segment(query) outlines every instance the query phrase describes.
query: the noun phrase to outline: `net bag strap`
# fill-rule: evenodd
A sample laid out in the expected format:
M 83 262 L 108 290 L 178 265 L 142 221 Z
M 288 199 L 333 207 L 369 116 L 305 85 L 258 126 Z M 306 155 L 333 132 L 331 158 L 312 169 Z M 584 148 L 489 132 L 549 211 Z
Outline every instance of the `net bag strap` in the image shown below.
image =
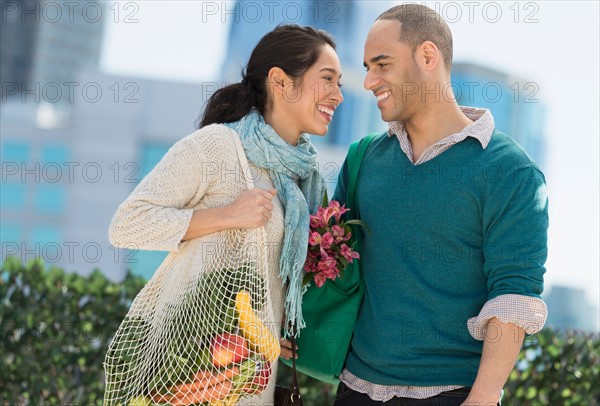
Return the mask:
M 242 145 L 239 136 L 235 130 L 229 128 L 233 138 L 241 167 L 243 176 L 246 181 L 249 190 L 254 189 L 254 184 L 251 173 L 249 163 Z

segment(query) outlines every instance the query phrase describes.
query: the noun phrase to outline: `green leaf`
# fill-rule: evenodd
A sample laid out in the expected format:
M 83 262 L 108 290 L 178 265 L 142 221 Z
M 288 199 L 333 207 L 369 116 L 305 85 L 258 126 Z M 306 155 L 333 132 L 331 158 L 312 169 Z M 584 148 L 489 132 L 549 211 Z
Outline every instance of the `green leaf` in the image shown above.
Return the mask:
M 532 399 L 536 398 L 537 394 L 537 389 L 534 387 L 529 387 L 528 389 L 527 387 L 526 398 L 528 399 Z
M 329 205 L 329 200 L 328 195 L 327 188 L 325 188 L 323 195 L 321 206 L 325 208 L 326 207 Z
M 305 286 L 313 280 L 313 275 L 310 273 L 305 273 L 304 277 L 303 278 L 302 285 Z
M 356 225 L 361 227 L 366 233 L 370 234 L 371 232 L 370 228 L 363 222 L 361 220 L 355 219 L 353 220 L 349 220 L 345 222 L 348 225 Z
M 568 398 L 572 396 L 572 392 L 571 389 L 567 388 L 564 388 L 561 393 L 561 397 L 566 398 Z

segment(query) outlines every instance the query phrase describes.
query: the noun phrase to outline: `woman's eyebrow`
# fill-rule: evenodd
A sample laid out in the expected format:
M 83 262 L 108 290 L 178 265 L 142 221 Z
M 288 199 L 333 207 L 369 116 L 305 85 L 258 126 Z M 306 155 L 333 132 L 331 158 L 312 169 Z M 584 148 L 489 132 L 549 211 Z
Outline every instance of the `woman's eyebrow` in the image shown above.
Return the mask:
M 322 68 L 319 72 L 319 73 L 323 71 L 329 71 L 333 73 L 334 74 L 338 74 L 337 70 L 333 69 L 334 68 L 324 67 L 326 68 Z M 343 77 L 342 76 L 341 72 L 339 75 L 339 78 Z

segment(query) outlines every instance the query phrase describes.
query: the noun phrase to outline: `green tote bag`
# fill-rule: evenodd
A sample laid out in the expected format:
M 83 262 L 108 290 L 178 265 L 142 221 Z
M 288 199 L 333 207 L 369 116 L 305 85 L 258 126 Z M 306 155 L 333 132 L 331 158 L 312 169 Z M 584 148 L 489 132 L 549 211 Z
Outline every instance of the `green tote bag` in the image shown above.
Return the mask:
M 298 358 L 295 363 L 297 370 L 316 379 L 331 383 L 338 383 L 340 374 L 343 368 L 349 348 L 359 309 L 362 302 L 364 289 L 360 265 L 360 261 L 354 260 L 343 272 L 343 276 L 333 281 L 328 279 L 322 287 L 318 287 L 313 283 L 304 294 L 302 305 L 303 316 L 306 326 L 296 340 L 298 347 Z M 355 202 L 355 187 L 361 163 L 368 146 L 376 134 L 371 134 L 350 146 L 347 158 L 349 177 L 346 206 L 352 210 L 347 213 L 347 220 L 359 218 L 358 208 Z M 360 235 L 357 226 L 353 226 L 353 238 L 358 244 L 354 248 L 359 251 Z M 280 359 L 286 365 L 291 366 L 291 360 Z

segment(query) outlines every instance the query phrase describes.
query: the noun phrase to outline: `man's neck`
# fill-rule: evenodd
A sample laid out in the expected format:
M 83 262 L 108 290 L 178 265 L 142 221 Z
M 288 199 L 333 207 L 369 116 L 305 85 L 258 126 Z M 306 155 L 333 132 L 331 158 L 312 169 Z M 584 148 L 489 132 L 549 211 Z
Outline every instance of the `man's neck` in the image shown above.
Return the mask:
M 416 162 L 428 147 L 453 134 L 459 133 L 473 121 L 464 114 L 456 103 L 438 104 L 429 109 L 417 115 L 405 122 L 405 126 L 413 151 L 413 161 Z

